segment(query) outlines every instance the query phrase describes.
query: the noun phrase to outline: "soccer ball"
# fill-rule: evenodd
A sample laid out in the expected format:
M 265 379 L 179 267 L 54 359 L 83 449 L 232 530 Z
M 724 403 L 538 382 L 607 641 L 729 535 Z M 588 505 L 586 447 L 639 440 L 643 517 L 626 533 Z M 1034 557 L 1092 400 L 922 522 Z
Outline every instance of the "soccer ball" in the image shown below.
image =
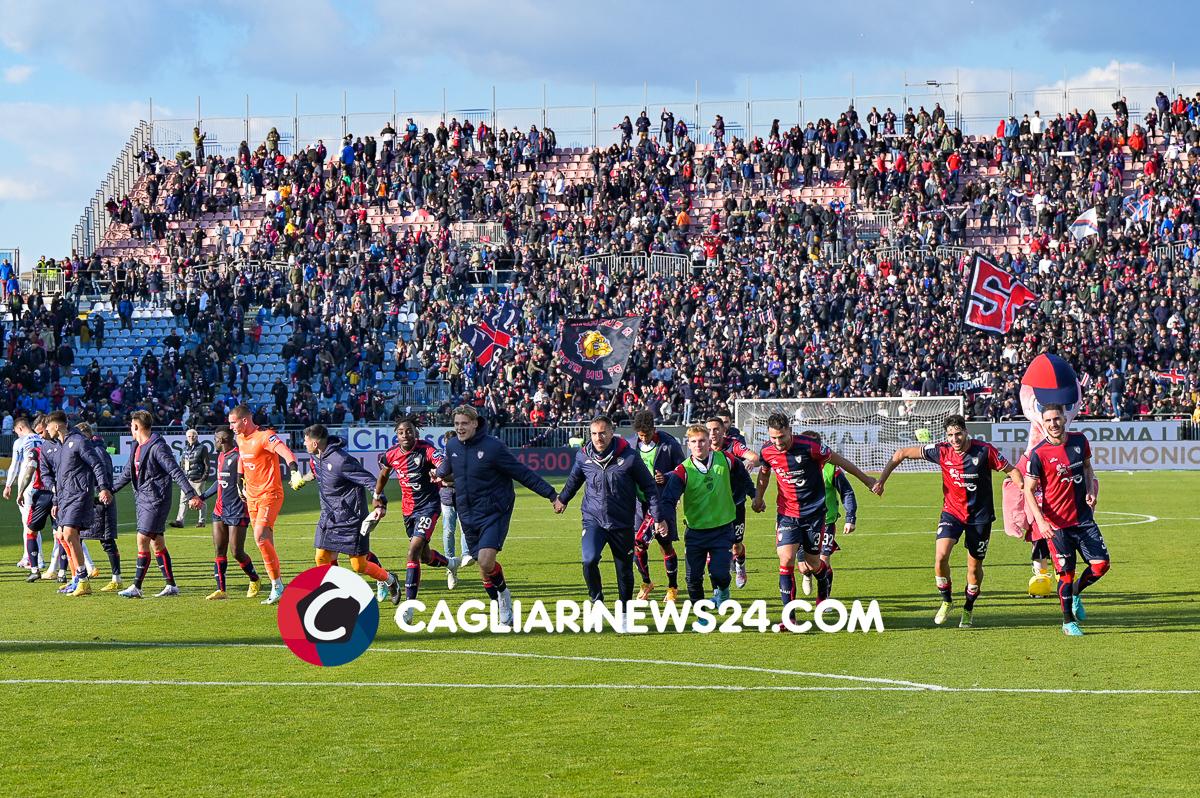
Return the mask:
M 1028 590 L 1030 597 L 1037 598 L 1051 597 L 1057 594 L 1055 578 L 1051 574 L 1045 573 L 1041 573 L 1033 576 L 1029 581 Z

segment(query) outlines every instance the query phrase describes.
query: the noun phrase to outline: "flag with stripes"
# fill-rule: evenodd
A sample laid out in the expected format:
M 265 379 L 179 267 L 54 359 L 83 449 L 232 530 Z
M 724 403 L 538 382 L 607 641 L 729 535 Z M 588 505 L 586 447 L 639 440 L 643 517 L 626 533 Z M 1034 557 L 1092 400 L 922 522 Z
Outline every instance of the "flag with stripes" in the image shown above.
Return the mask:
M 1097 209 L 1091 208 L 1078 216 L 1069 227 L 1069 234 L 1077 241 L 1095 235 L 1099 235 L 1098 220 Z

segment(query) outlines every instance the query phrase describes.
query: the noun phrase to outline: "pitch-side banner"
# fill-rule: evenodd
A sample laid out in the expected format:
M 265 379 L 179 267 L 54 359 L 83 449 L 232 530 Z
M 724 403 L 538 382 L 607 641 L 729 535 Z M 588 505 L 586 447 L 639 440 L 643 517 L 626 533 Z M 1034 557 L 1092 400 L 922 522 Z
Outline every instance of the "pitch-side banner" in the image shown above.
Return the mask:
M 1180 421 L 1085 421 L 1072 422 L 1070 430 L 1081 432 L 1091 442 L 1133 442 L 1180 441 Z M 997 445 L 1009 443 L 1027 443 L 1031 424 L 1023 422 L 995 422 L 988 424 L 971 424 L 972 432 Z
M 1099 441 L 1090 443 L 1093 468 L 1099 471 L 1200 470 L 1200 441 L 1163 441 L 1129 442 Z M 1026 450 L 1026 444 L 1000 443 L 995 445 L 1014 464 Z
M 391 427 L 378 427 L 358 426 L 349 428 L 346 432 L 346 450 L 354 453 L 367 452 L 383 452 L 396 445 L 397 439 Z M 443 440 L 446 434 L 452 431 L 452 427 L 423 427 L 418 430 L 420 438 L 427 441 L 440 451 L 444 448 Z
M 611 390 L 621 382 L 630 356 L 638 338 L 641 322 L 640 316 L 619 318 L 588 320 L 568 320 L 563 323 L 557 353 L 561 368 L 577 380 L 601 389 Z

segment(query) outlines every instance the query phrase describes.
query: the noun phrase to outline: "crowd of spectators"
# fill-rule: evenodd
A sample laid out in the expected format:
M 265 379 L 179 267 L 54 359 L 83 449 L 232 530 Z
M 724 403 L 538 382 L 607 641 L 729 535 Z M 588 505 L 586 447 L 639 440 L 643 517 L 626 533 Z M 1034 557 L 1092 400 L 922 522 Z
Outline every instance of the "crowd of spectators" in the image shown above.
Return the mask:
M 1200 187 L 1200 98 L 1160 98 L 1140 122 L 1120 100 L 1110 114 L 1082 113 L 1003 120 L 992 136 L 965 137 L 941 108 L 857 112 L 783 131 L 776 121 L 766 139 L 729 137 L 720 117 L 712 123 L 712 146 L 697 147 L 686 124 L 664 108 L 656 134 L 647 114 L 619 122 L 620 142 L 587 153 L 583 177 L 564 175 L 552 129 L 491 129 L 486 123 L 452 120 L 430 132 L 413 124 L 343 141 L 332 154 L 322 142 L 285 155 L 276 132 L 254 150 L 244 141 L 235 157 L 205 152 L 204 132 L 195 130 L 195 149 L 168 162 L 147 147 L 139 192 L 108 202 L 113 222 L 130 238 L 158 242 L 162 255 L 144 260 L 76 256 L 38 266 L 63 272 L 67 291 L 52 298 L 7 291 L 1 410 L 61 406 L 101 421 L 142 405 L 171 420 L 218 419 L 231 403 L 247 399 L 251 353 L 268 319 L 287 319 L 291 338 L 282 350 L 286 378 L 256 400 L 275 423 L 341 422 L 398 415 L 409 408 L 377 387 L 383 374 L 449 385 L 449 406 L 465 397 L 500 423 L 550 425 L 587 418 L 613 403 L 620 415 L 647 405 L 665 422 L 702 416 L 739 398 L 967 393 L 969 414 L 996 419 L 1018 416 L 1016 383 L 1029 360 L 1041 351 L 1059 351 L 1087 376 L 1083 413 L 1094 416 L 1192 415 L 1200 397 L 1200 262 L 1196 250 Z M 989 235 L 1020 235 L 1021 245 L 994 253 L 1040 297 L 1004 338 L 962 329 L 959 322 L 966 258 L 940 245 L 981 245 Z M 556 326 L 563 318 L 642 315 L 643 336 L 618 397 L 574 383 L 555 363 Z M 102 292 L 127 325 L 135 305 L 167 308 L 180 330 L 121 374 L 89 365 L 89 352 L 105 335 L 99 313 L 78 314 L 78 298 Z M 465 325 L 505 310 L 513 342 L 487 368 L 476 365 L 459 333 Z M 685 254 L 695 268 L 674 277 L 604 270 L 586 255 L 652 253 Z M 879 240 L 860 236 L 854 210 L 886 210 L 892 219 Z M 461 242 L 451 230 L 458 221 L 493 222 L 504 236 Z M 1098 233 L 1078 240 L 1067 229 L 1088 208 L 1098 209 Z M 60 381 L 68 368 L 85 375 L 82 395 L 65 396 Z M 811 199 L 792 188 L 836 186 L 837 199 Z M 252 209 L 253 229 L 234 223 Z

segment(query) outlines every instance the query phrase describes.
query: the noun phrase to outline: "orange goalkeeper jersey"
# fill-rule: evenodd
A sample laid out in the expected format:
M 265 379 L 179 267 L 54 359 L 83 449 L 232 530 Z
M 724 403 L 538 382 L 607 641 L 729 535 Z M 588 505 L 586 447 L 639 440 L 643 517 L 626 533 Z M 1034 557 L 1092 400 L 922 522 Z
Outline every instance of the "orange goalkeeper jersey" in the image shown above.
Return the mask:
M 291 460 L 294 456 L 289 448 L 276 433 L 268 430 L 258 430 L 248 435 L 236 435 L 239 454 L 239 471 L 243 473 L 247 498 L 254 499 L 283 494 L 283 488 L 280 474 L 279 457 Z

